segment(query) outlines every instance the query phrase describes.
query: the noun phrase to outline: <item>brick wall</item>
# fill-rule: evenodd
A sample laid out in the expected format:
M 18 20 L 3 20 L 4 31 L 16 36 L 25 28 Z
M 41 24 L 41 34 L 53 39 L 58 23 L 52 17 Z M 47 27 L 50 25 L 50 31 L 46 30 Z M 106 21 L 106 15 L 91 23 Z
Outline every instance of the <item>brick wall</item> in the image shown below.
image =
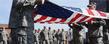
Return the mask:
M 8 26 L 8 24 L 0 24 L 0 29 L 2 29 L 6 31 L 8 35 L 9 34 L 10 36 L 11 30 Z

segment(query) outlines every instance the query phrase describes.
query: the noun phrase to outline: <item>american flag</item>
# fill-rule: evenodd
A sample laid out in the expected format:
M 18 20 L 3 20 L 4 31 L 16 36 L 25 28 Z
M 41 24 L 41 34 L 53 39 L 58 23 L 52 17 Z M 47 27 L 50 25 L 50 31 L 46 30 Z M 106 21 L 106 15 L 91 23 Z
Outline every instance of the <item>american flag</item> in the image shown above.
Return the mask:
M 95 18 L 106 18 L 106 14 L 105 13 L 100 11 L 92 10 L 87 9 L 83 11 L 83 13 L 72 11 L 69 10 L 61 7 L 55 4 L 48 1 L 46 2 L 45 3 L 45 4 L 38 6 L 37 7 L 35 10 L 36 10 L 34 13 L 35 17 L 34 18 L 34 22 L 37 23 L 63 23 L 68 24 L 78 22 L 82 23 L 80 22 L 90 22 Z
M 66 23 L 64 24 L 68 23 L 66 24 L 78 22 L 83 22 L 88 21 L 88 22 L 92 20 L 90 17 L 89 19 L 87 15 L 87 17 L 79 13 L 73 13 L 70 17 L 66 19 L 64 18 L 58 18 L 47 16 L 39 15 L 37 14 L 34 18 L 35 23 L 36 22 L 43 23 Z
M 86 9 L 87 10 L 83 10 L 83 15 L 89 16 L 95 18 L 108 19 L 109 19 L 108 16 L 109 14 L 108 13 L 96 10 Z

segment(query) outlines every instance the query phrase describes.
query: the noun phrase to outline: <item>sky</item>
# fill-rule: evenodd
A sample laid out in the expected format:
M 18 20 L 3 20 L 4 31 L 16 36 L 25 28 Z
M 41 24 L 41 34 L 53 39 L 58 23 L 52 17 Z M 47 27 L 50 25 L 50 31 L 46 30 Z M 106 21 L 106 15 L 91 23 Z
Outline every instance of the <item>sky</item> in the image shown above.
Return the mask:
M 12 4 L 12 0 L 0 0 L 0 24 L 8 24 L 9 20 L 10 13 Z M 75 7 L 83 9 L 85 9 L 89 2 L 89 0 L 66 0 L 68 1 L 64 0 L 49 0 L 52 2 L 60 6 L 66 6 L 71 7 Z M 69 29 L 69 27 L 65 24 L 39 24 L 35 23 L 35 27 L 36 29 L 41 28 L 41 30 L 43 26 L 52 27 L 54 29 L 58 29 L 58 28 L 62 29 L 60 28 Z
M 8 24 L 10 11 L 11 10 L 12 0 L 0 0 L 0 24 Z

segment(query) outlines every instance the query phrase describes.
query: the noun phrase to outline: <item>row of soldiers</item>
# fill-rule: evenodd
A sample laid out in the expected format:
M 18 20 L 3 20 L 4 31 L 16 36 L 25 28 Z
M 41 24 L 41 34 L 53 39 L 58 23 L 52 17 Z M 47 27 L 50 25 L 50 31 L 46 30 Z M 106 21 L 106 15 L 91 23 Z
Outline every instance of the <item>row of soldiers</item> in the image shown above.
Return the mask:
M 41 31 L 40 29 L 36 30 L 35 29 L 34 36 L 34 44 L 109 44 L 109 27 L 108 29 L 109 26 L 106 24 L 105 20 L 97 19 L 96 20 L 98 21 L 93 21 L 93 23 L 86 23 L 88 22 L 82 23 L 74 23 L 71 25 L 72 24 L 68 25 L 71 27 L 68 31 L 64 31 L 64 29 L 53 30 L 53 29 L 49 27 L 48 30 L 44 25 L 44 27 Z M 10 41 L 8 40 L 10 39 L 8 35 L 6 34 L 5 30 L 1 29 L 0 30 L 0 44 L 9 44 Z M 22 34 L 26 32 L 22 31 L 23 33 L 19 35 L 18 39 L 19 39 L 18 43 L 20 41 L 21 42 L 25 42 L 26 44 L 25 40 L 26 41 L 25 37 L 26 39 L 25 33 L 23 36 Z
M 71 27 L 68 31 L 64 31 L 64 29 L 62 29 L 54 30 L 49 27 L 48 30 L 44 25 L 44 27 L 41 31 L 40 29 L 36 30 L 35 29 L 34 35 L 35 41 L 34 39 L 35 44 L 109 44 L 109 30 L 107 25 L 105 21 L 106 20 L 100 19 L 96 19 L 96 21 L 94 21 L 91 23 L 84 22 L 82 23 L 75 23 L 68 25 Z
M 73 39 L 73 36 L 72 29 L 67 30 L 69 31 L 64 31 L 64 29 L 62 29 L 54 30 L 49 27 L 47 30 L 45 26 L 44 25 L 44 29 L 40 30 L 41 29 L 35 30 L 34 36 L 35 38 L 34 42 L 35 40 L 35 44 L 72 44 L 70 43 Z

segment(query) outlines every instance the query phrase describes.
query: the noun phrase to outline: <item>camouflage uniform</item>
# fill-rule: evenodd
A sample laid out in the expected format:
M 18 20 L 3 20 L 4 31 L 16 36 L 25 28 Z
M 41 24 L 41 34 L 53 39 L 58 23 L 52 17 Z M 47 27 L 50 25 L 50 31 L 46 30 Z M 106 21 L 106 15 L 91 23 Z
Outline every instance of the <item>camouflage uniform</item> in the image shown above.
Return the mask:
M 34 8 L 34 7 L 33 3 L 36 4 L 33 2 L 29 2 L 32 0 L 28 1 L 30 0 L 26 1 L 28 0 L 13 0 L 13 3 L 11 12 L 10 17 L 9 26 L 12 30 L 11 34 L 12 42 L 11 44 L 19 44 L 17 43 L 21 40 L 17 40 L 22 38 L 23 41 L 24 39 L 27 43 L 24 44 L 33 44 L 33 39 L 34 41 L 33 36 L 34 22 L 33 18 L 32 17 L 32 12 Z M 25 27 L 22 25 L 23 19 L 24 15 L 25 16 L 28 23 L 26 24 L 29 25 Z M 21 31 L 25 31 L 23 32 L 27 34 L 24 34 L 24 36 L 20 37 L 19 34 Z M 26 40 L 26 38 L 27 38 L 27 39 Z
M 3 30 L 0 29 L 0 44 L 3 44 L 3 34 L 2 36 Z

